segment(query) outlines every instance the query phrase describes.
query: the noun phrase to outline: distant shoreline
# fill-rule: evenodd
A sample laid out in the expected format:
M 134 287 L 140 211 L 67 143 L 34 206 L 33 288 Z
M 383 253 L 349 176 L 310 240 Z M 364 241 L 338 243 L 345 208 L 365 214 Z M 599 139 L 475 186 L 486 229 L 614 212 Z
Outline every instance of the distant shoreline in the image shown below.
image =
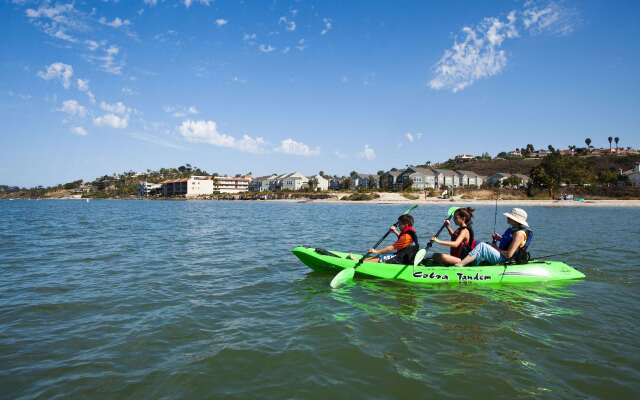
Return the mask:
M 113 200 L 131 200 L 138 201 L 142 200 L 161 201 L 213 201 L 291 203 L 314 204 L 345 205 L 363 204 L 370 205 L 396 205 L 407 204 L 430 205 L 450 205 L 454 206 L 471 205 L 486 206 L 495 205 L 495 200 L 457 199 L 405 199 L 393 198 L 391 199 L 382 197 L 377 199 L 360 201 L 341 200 L 336 198 L 326 199 L 275 199 L 263 200 L 259 199 L 241 200 L 222 199 L 218 200 L 191 198 L 193 199 L 178 198 L 156 199 L 124 198 L 105 198 L 97 199 L 89 198 L 90 201 Z M 519 199 L 499 199 L 499 205 L 534 207 L 540 206 L 547 207 L 640 207 L 640 200 L 636 199 L 625 200 L 621 199 L 595 200 L 586 200 L 582 202 L 569 200 L 541 200 Z M 23 201 L 50 200 L 72 200 L 85 202 L 88 198 L 40 198 L 36 199 L 12 198 L 4 198 L 0 200 L 8 201 L 19 200 Z

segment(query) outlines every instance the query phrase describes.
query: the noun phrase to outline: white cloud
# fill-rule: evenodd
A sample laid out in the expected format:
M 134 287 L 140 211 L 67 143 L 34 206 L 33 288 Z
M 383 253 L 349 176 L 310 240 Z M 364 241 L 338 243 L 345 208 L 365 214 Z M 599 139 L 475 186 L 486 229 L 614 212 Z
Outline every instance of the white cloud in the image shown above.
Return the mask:
M 96 102 L 94 94 L 91 91 L 89 87 L 89 81 L 87 80 L 79 79 L 79 77 L 76 81 L 77 86 L 78 90 L 85 93 L 89 98 L 92 103 Z
M 106 112 L 113 113 L 121 115 L 130 114 L 132 111 L 132 109 L 128 107 L 123 103 L 122 102 L 118 102 L 111 104 L 110 104 L 103 101 L 100 104 L 100 108 L 104 111 Z
M 422 133 L 416 133 L 406 132 L 404 136 L 408 142 L 413 143 L 413 142 L 421 139 L 422 135 Z
M 45 80 L 58 79 L 61 81 L 65 89 L 68 89 L 71 83 L 71 79 L 73 75 L 73 66 L 59 62 L 57 62 L 49 65 L 45 71 L 38 72 L 38 76 Z
M 282 24 L 284 25 L 286 30 L 292 32 L 296 30 L 296 25 L 295 21 L 291 20 L 288 20 L 287 16 L 283 16 L 279 18 L 278 23 L 278 24 Z
M 91 40 L 85 40 L 85 43 L 90 51 L 95 51 L 100 45 L 97 41 Z
M 62 107 L 58 109 L 58 111 L 66 113 L 72 116 L 76 116 L 83 117 L 85 116 L 87 111 L 85 107 L 81 105 L 78 101 L 74 100 L 67 100 L 63 102 Z
M 119 47 L 112 45 L 105 49 L 105 53 L 103 57 L 98 57 L 98 60 L 102 61 L 101 67 L 104 71 L 115 75 L 119 75 L 122 73 L 122 69 L 124 65 L 123 61 L 118 61 L 116 58 L 120 51 Z
M 78 126 L 71 129 L 71 132 L 79 136 L 85 136 L 89 133 L 86 130 L 86 129 L 81 126 Z
M 254 33 L 249 34 L 245 33 L 243 36 L 243 40 L 245 41 L 252 42 L 256 40 L 257 35 Z
M 200 120 L 198 121 L 188 120 L 183 122 L 178 128 L 181 135 L 190 142 L 199 143 L 205 143 L 217 146 L 236 149 L 244 152 L 255 153 L 260 153 L 264 152 L 264 147 L 266 143 L 263 138 L 259 137 L 254 138 L 245 134 L 239 139 L 229 135 L 221 133 L 218 131 L 216 122 L 211 120 Z
M 333 26 L 332 24 L 332 20 L 329 18 L 323 18 L 323 21 L 325 26 L 323 30 L 321 31 L 321 35 L 325 35 L 327 33 L 332 30 Z
M 128 26 L 132 23 L 130 21 L 126 19 L 122 19 L 118 17 L 114 18 L 113 20 L 109 22 L 105 17 L 101 17 L 99 20 L 100 23 L 104 25 L 110 26 L 117 29 L 123 26 Z
M 259 51 L 260 51 L 264 53 L 268 53 L 272 52 L 277 49 L 276 48 L 269 45 L 261 44 L 259 47 Z
M 128 87 L 123 87 L 121 90 L 121 92 L 123 95 L 130 96 L 138 94 L 136 91 Z
M 365 159 L 370 161 L 375 159 L 376 158 L 376 154 L 373 148 L 372 148 L 367 144 L 366 143 L 362 152 L 358 153 L 358 157 Z
M 93 121 L 94 125 L 99 126 L 107 126 L 116 129 L 122 129 L 127 128 L 128 124 L 128 117 L 121 117 L 117 115 L 113 114 L 106 114 L 99 117 L 94 118 Z
M 220 18 L 218 19 L 217 19 L 213 22 L 219 27 L 221 27 L 227 24 L 228 24 L 228 20 L 227 20 Z
M 566 35 L 573 32 L 575 24 L 575 16 L 573 12 L 560 6 L 559 4 L 552 2 L 542 6 L 530 1 L 525 4 L 525 8 L 523 12 L 523 23 L 525 28 L 534 35 L 548 32 L 554 34 Z
M 305 39 L 304 38 L 299 40 L 297 45 L 296 47 L 299 51 L 303 51 L 306 47 L 305 43 Z
M 552 2 L 543 7 L 535 5 L 529 0 L 522 11 L 512 11 L 503 19 L 494 17 L 484 18 L 482 22 L 474 27 L 467 26 L 462 29 L 460 36 L 456 38 L 452 47 L 447 50 L 434 67 L 434 75 L 428 85 L 433 90 L 448 89 L 454 93 L 463 90 L 478 80 L 494 76 L 502 72 L 507 64 L 507 53 L 501 47 L 507 39 L 519 38 L 519 27 L 533 34 L 548 32 L 560 34 L 570 33 L 573 29 L 573 14 Z
M 478 27 L 463 27 L 464 40 L 460 42 L 456 39 L 452 48 L 447 50 L 437 64 L 435 70 L 435 77 L 428 83 L 432 89 L 451 89 L 454 93 L 464 89 L 479 79 L 490 77 L 499 73 L 503 70 L 507 62 L 506 53 L 500 47 L 505 39 L 516 37 L 518 33 L 515 28 L 514 14 L 510 13 L 511 18 L 504 22 L 496 18 L 486 18 Z
M 69 31 L 79 31 L 86 30 L 87 26 L 84 22 L 84 15 L 74 8 L 74 3 L 52 5 L 47 2 L 42 4 L 36 9 L 32 8 L 28 8 L 25 13 L 31 23 L 38 27 L 49 36 L 69 42 L 76 42 L 78 41 L 67 32 Z
M 210 4 L 210 0 L 183 0 L 184 5 L 188 8 L 194 3 L 200 4 L 202 5 L 209 6 Z
M 195 115 L 199 113 L 198 109 L 194 105 L 187 107 L 179 105 L 175 106 L 164 106 L 163 108 L 164 112 L 169 113 L 167 114 L 172 114 L 173 117 L 180 118 L 184 117 L 188 115 Z
M 319 148 L 317 147 L 313 149 L 309 146 L 301 142 L 298 142 L 290 138 L 282 140 L 279 146 L 274 150 L 285 154 L 298 155 L 307 157 L 308 156 L 314 156 L 319 154 Z
M 144 0 L 144 4 L 148 5 L 149 6 L 153 6 L 157 5 L 158 0 Z

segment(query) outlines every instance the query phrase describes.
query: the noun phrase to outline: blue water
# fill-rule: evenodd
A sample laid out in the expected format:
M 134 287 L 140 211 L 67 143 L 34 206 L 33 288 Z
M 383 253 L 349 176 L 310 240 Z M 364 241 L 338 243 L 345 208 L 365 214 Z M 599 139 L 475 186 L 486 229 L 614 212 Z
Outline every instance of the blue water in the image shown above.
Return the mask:
M 596 246 L 598 250 L 557 257 L 585 272 L 587 280 L 569 283 L 482 287 L 464 286 L 421 286 L 357 278 L 354 285 L 332 291 L 328 285 L 332 275 L 312 273 L 289 252 L 297 244 L 360 252 L 372 245 L 406 206 L 300 204 L 259 202 L 174 201 L 0 201 L 0 399 L 107 398 L 213 398 L 310 399 L 481 398 L 502 399 L 525 398 L 637 398 L 640 391 L 640 285 L 638 208 L 527 208 L 536 236 L 533 252 L 540 255 Z M 422 242 L 439 227 L 446 206 L 422 206 L 414 212 Z M 477 238 L 487 238 L 493 227 L 494 207 L 477 207 L 475 225 Z M 499 228 L 505 228 L 503 218 L 498 219 Z

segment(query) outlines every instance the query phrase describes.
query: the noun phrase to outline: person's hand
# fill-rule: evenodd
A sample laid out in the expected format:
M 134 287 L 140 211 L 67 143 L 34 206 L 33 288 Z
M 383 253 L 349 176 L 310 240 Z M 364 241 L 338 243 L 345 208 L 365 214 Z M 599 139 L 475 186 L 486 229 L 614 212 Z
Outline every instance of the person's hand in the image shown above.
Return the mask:
M 443 223 L 446 227 L 449 227 L 451 223 L 449 219 L 445 219 Z
M 374 249 L 370 249 L 369 248 L 368 253 L 373 254 L 378 254 L 378 251 Z
M 394 225 L 392 225 L 389 229 L 397 235 L 401 234 L 400 233 L 399 229 Z
M 439 241 L 437 237 L 436 236 L 432 236 L 431 241 L 431 242 L 438 243 L 439 243 Z
M 495 241 L 497 241 L 501 240 L 501 235 L 497 234 L 499 233 L 494 232 L 492 235 L 492 239 Z

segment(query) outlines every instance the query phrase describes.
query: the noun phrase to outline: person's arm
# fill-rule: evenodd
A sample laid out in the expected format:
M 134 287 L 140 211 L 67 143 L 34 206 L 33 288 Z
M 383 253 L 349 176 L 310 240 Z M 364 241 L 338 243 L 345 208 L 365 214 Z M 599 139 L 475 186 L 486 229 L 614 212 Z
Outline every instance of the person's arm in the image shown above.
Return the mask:
M 514 234 L 514 236 L 508 249 L 506 250 L 500 250 L 501 254 L 502 254 L 508 259 L 510 259 L 520 247 L 523 242 L 524 242 L 525 238 L 525 233 L 521 231 L 519 231 Z
M 388 245 L 390 246 L 386 246 L 380 249 L 369 249 L 369 251 L 368 252 L 372 254 L 384 254 L 394 252 L 396 251 L 395 247 L 392 245 Z
M 464 240 L 468 240 L 469 238 L 469 233 L 468 229 L 465 229 L 458 237 L 455 241 L 449 241 L 441 240 L 433 236 L 432 239 L 433 242 L 441 245 L 454 248 L 460 246 L 460 245 Z

